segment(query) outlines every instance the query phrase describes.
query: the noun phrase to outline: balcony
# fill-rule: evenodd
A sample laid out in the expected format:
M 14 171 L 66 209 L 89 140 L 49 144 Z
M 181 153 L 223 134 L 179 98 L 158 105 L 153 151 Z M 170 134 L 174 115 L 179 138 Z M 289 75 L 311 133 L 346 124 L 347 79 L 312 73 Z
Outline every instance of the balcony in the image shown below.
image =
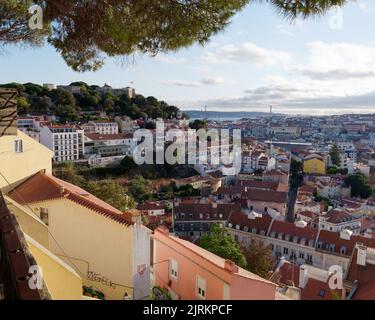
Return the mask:
M 11 300 L 42 300 L 49 299 L 50 296 L 44 285 L 42 290 L 32 289 L 29 285 L 30 278 L 34 275 L 29 273 L 30 267 L 37 264 L 34 258 L 29 251 L 22 232 L 14 216 L 10 212 L 0 191 L 0 299 Z

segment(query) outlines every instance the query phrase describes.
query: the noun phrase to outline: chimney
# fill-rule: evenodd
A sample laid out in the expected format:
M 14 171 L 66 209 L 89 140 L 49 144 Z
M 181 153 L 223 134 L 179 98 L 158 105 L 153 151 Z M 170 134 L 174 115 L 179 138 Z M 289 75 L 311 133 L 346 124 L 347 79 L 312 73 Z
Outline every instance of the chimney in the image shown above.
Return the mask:
M 212 208 L 217 208 L 217 203 L 215 202 L 212 203 Z
M 227 270 L 232 273 L 237 273 L 239 270 L 239 268 L 233 261 L 229 260 L 225 260 L 224 269 Z
M 367 247 L 363 245 L 359 244 L 356 246 L 357 252 L 357 264 L 362 266 L 366 266 L 367 252 Z
M 308 271 L 306 267 L 306 266 L 301 265 L 303 266 L 300 266 L 299 283 L 299 288 L 304 289 L 306 286 L 309 278 L 308 275 Z
M 344 230 L 341 230 L 340 234 L 340 238 L 344 240 L 350 240 L 353 233 L 353 232 L 347 229 L 342 229 Z

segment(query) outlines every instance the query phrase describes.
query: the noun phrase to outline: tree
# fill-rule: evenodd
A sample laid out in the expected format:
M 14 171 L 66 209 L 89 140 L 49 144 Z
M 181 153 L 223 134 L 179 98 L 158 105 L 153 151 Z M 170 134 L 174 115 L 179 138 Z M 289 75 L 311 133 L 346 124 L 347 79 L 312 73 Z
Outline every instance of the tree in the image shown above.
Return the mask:
M 123 169 L 127 172 L 137 167 L 137 166 L 132 157 L 127 156 L 123 158 L 120 164 Z
M 200 129 L 206 129 L 207 127 L 207 121 L 199 119 L 197 119 L 195 120 L 189 124 L 191 129 L 199 130 Z
M 42 45 L 46 38 L 62 56 L 68 65 L 74 70 L 79 71 L 97 70 L 104 64 L 104 57 L 129 56 L 139 53 L 154 55 L 160 52 L 167 52 L 190 46 L 195 43 L 203 45 L 208 42 L 211 37 L 224 29 L 229 23 L 232 17 L 246 6 L 252 0 L 203 0 L 199 1 L 153 0 L 122 1 L 118 0 L 92 1 L 67 0 L 63 1 L 49 0 L 35 0 L 43 9 L 44 30 L 31 30 L 28 26 L 29 15 L 28 10 L 33 1 L 1 0 L 0 5 L 0 44 L 25 43 L 36 45 Z M 305 18 L 311 15 L 322 15 L 330 8 L 337 5 L 343 6 L 349 0 L 304 0 L 296 1 L 274 0 L 270 1 L 262 0 L 263 4 L 270 2 L 286 19 Z
M 330 155 L 332 164 L 335 166 L 339 167 L 340 165 L 340 153 L 338 148 L 336 144 L 334 145 L 333 145 L 330 151 Z
M 371 187 L 368 184 L 367 178 L 362 174 L 358 173 L 352 175 L 350 175 L 345 179 L 345 183 L 346 187 L 351 187 L 351 196 L 354 197 L 360 197 L 364 199 L 365 199 L 369 198 L 372 193 Z
M 246 267 L 247 263 L 245 257 L 241 251 L 240 247 L 236 241 L 232 239 L 227 230 L 219 225 L 214 223 L 210 227 L 209 233 L 201 237 L 199 244 L 201 247 L 225 259 L 228 259 L 234 262 L 241 267 Z
M 30 106 L 30 104 L 28 100 L 27 96 L 20 96 L 17 100 L 17 110 L 19 114 L 26 114 L 28 109 Z
M 269 272 L 274 269 L 275 265 L 275 260 L 272 255 L 272 249 L 268 246 L 264 246 L 262 242 L 254 239 L 251 243 L 249 247 L 241 247 L 242 251 L 246 259 L 247 263 L 246 269 L 253 273 L 254 273 L 264 278 L 266 278 Z
M 128 190 L 118 183 L 111 180 L 103 180 L 98 182 L 94 181 L 88 182 L 85 188 L 87 191 L 104 201 L 121 211 L 126 211 L 133 207 L 135 203 L 132 197 L 128 195 Z
M 303 181 L 303 167 L 302 162 L 292 159 L 291 162 L 290 172 L 291 186 L 295 188 L 297 188 L 302 185 Z
M 151 199 L 152 198 L 152 194 L 150 189 L 151 187 L 151 181 L 146 179 L 140 175 L 136 175 L 130 182 L 130 191 L 134 198 L 139 202 L 140 202 Z
M 78 174 L 76 169 L 73 163 L 66 162 L 54 165 L 53 170 L 53 175 L 60 179 L 61 179 L 75 185 L 83 188 L 86 186 L 87 182 L 84 177 Z

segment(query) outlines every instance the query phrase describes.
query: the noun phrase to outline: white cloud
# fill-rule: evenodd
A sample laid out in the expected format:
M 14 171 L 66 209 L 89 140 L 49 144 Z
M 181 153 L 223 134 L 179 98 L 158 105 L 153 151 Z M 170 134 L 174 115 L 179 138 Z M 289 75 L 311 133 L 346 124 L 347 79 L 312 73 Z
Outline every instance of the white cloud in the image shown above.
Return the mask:
M 225 45 L 213 52 L 206 51 L 202 56 L 202 60 L 205 62 L 210 63 L 237 62 L 251 62 L 259 66 L 273 65 L 281 63 L 284 64 L 291 60 L 291 54 L 288 52 L 279 50 L 275 50 L 259 47 L 253 43 L 247 42 L 242 44 L 238 45 L 231 44 Z
M 207 77 L 203 79 L 202 80 L 202 84 L 209 85 L 219 85 L 224 83 L 225 82 L 223 78 L 221 77 Z
M 166 81 L 160 82 L 164 85 L 174 86 L 185 87 L 192 87 L 209 86 L 213 86 L 220 85 L 225 83 L 225 81 L 222 77 L 218 76 L 219 77 L 208 77 L 204 78 L 200 81 L 190 81 L 180 80 L 170 81 Z
M 187 64 L 188 60 L 185 58 L 171 56 L 163 55 L 158 55 L 153 58 L 158 61 L 163 63 L 176 65 L 179 64 Z
M 202 83 L 198 82 L 190 81 L 180 80 L 176 80 L 174 81 L 162 81 L 161 84 L 170 86 L 187 87 L 198 87 L 202 85 Z
M 358 6 L 361 11 L 366 14 L 371 14 L 373 10 L 373 9 L 369 2 L 365 0 L 360 0 L 362 1 L 358 1 Z

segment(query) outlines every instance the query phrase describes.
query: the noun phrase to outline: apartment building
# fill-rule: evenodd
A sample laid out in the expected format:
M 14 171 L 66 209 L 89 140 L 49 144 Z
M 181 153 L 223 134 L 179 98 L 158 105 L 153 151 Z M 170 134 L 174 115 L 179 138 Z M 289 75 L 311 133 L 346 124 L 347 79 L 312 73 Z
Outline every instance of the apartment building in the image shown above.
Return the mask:
M 119 127 L 117 123 L 116 122 L 106 121 L 91 121 L 87 124 L 89 124 L 94 126 L 94 132 L 101 135 L 112 134 L 118 134 L 119 132 Z
M 153 285 L 166 290 L 171 294 L 172 299 L 177 300 L 271 300 L 280 299 L 281 294 L 277 290 L 277 286 L 273 283 L 239 267 L 231 261 L 223 259 L 208 251 L 201 248 L 194 244 L 171 235 L 167 229 L 163 228 L 157 228 L 152 238 L 153 246 L 153 258 L 152 262 L 153 266 Z
M 134 150 L 136 146 L 136 141 L 133 140 L 133 134 L 101 134 L 95 133 L 93 134 L 85 134 L 84 140 L 85 150 L 85 156 L 86 158 L 92 155 L 96 155 L 102 158 L 119 156 L 120 158 L 126 156 L 132 156 Z
M 304 173 L 311 174 L 325 174 L 326 170 L 326 165 L 323 157 L 317 154 L 310 154 L 304 158 L 303 165 L 303 169 Z
M 254 238 L 270 246 L 275 257 L 280 258 L 282 257 L 299 265 L 306 264 L 322 269 L 327 270 L 333 265 L 337 265 L 343 268 L 344 273 L 348 270 L 351 257 L 354 249 L 357 243 L 370 248 L 375 248 L 375 239 L 356 235 L 350 230 L 344 229 L 339 232 L 334 232 L 326 230 L 319 230 L 311 227 L 304 221 L 297 221 L 294 223 L 289 223 L 275 220 L 267 215 L 248 215 L 241 213 L 233 213 L 230 217 L 226 226 L 228 230 L 235 240 L 248 246 Z
M 175 234 L 183 237 L 192 237 L 201 236 L 208 232 L 211 224 L 216 223 L 223 225 L 228 221 L 230 215 L 234 212 L 241 212 L 241 206 L 238 204 L 225 204 L 213 202 L 211 203 L 180 203 L 179 201 L 175 201 L 174 203 L 172 216 L 173 228 Z
M 40 142 L 45 146 L 54 152 L 53 160 L 56 162 L 75 161 L 83 158 L 85 152 L 84 147 L 84 130 L 79 127 L 75 125 L 53 125 L 50 124 L 46 125 L 42 125 L 40 129 Z
M 339 232 L 345 229 L 349 230 L 355 234 L 360 234 L 361 230 L 361 219 L 356 218 L 344 209 L 332 209 L 325 214 L 319 216 L 319 229 L 324 230 L 335 232 Z

